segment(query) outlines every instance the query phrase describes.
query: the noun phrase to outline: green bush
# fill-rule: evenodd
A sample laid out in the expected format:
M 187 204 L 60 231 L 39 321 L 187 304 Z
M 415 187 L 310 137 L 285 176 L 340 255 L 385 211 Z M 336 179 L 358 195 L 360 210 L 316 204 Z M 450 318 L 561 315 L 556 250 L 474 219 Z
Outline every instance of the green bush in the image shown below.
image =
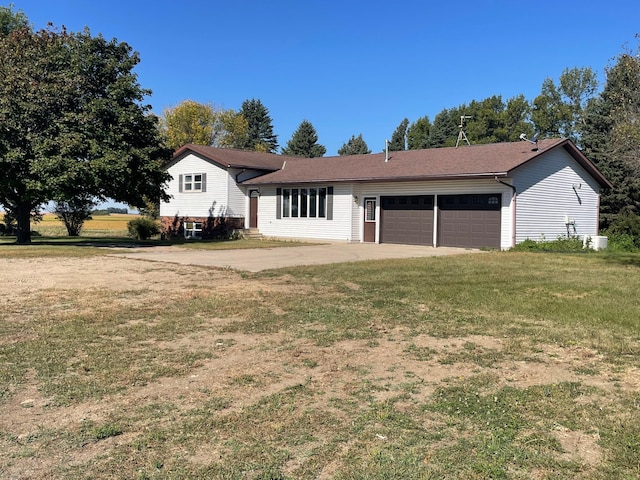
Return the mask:
M 132 220 L 127 223 L 128 232 L 130 236 L 139 240 L 147 240 L 161 232 L 160 226 L 158 222 L 152 219 L 144 217 L 140 217 Z
M 613 251 L 624 252 L 633 252 L 640 251 L 640 238 L 628 234 L 622 233 L 616 233 L 607 232 L 603 233 L 608 237 L 608 243 L 607 250 Z
M 618 251 L 622 251 L 631 252 L 640 250 L 640 216 L 630 211 L 622 211 L 616 218 L 609 228 L 602 234 L 608 236 L 608 249 Z
M 582 239 L 575 237 L 559 237 L 555 240 L 551 241 L 542 240 L 538 241 L 527 239 L 519 243 L 510 250 L 517 251 L 531 251 L 554 252 L 581 252 L 585 251 Z

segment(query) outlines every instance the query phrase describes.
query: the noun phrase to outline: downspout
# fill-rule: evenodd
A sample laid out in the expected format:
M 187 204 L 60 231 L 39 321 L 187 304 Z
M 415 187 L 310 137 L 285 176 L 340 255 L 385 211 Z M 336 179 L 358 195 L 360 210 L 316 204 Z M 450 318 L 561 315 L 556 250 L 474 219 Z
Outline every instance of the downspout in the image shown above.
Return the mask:
M 517 192 L 516 187 L 512 185 L 501 180 L 496 176 L 495 179 L 497 182 L 502 184 L 512 189 L 513 193 L 512 198 L 512 247 L 515 247 L 516 243 L 516 210 Z

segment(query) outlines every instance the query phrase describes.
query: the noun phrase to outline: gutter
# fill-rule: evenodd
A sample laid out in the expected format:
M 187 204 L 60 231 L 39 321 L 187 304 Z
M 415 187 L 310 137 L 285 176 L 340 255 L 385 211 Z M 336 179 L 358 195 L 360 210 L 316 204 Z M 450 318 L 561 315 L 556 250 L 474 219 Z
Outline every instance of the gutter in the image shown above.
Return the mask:
M 488 179 L 500 177 L 507 177 L 507 172 L 499 172 L 497 173 L 452 174 L 448 175 L 418 176 L 394 177 L 354 177 L 332 178 L 312 178 L 289 180 L 282 181 L 280 180 L 258 181 L 251 183 L 255 185 L 287 185 L 302 184 L 325 183 L 376 183 L 399 182 L 433 181 L 459 179 Z M 263 177 L 255 177 L 257 179 Z
M 517 192 L 516 187 L 499 179 L 496 174 L 495 178 L 496 182 L 500 183 L 512 189 L 513 194 L 512 197 L 512 238 L 511 243 L 512 241 L 512 247 L 514 247 L 516 243 L 516 210 Z

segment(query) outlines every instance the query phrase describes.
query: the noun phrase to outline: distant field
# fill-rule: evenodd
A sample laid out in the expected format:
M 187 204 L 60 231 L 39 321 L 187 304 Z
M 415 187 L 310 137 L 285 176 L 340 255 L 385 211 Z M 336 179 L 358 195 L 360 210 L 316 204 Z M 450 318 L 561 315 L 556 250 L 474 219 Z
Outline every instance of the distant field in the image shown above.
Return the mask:
M 127 236 L 127 222 L 140 216 L 136 214 L 111 214 L 109 215 L 102 215 L 94 216 L 92 220 L 86 221 L 80 235 L 87 236 Z M 37 231 L 41 236 L 66 236 L 67 232 L 64 224 L 57 219 L 54 214 L 45 214 L 42 221 L 37 223 L 33 223 L 31 227 L 33 231 Z

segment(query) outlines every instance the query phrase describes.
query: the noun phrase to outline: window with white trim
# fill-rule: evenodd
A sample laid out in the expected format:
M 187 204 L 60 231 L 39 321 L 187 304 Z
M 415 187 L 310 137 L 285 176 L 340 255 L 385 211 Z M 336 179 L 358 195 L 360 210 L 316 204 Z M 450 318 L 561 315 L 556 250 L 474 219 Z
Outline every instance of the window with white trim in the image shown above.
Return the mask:
M 281 205 L 282 217 L 317 218 L 327 218 L 327 199 L 328 187 L 313 187 L 311 188 L 285 188 L 281 189 Z
M 184 222 L 184 234 L 185 238 L 202 238 L 202 234 L 203 222 Z
M 376 199 L 365 199 L 365 213 L 366 211 L 365 220 L 367 222 L 375 222 L 376 220 Z
M 189 173 L 179 175 L 179 192 L 189 193 L 206 192 L 206 173 Z

